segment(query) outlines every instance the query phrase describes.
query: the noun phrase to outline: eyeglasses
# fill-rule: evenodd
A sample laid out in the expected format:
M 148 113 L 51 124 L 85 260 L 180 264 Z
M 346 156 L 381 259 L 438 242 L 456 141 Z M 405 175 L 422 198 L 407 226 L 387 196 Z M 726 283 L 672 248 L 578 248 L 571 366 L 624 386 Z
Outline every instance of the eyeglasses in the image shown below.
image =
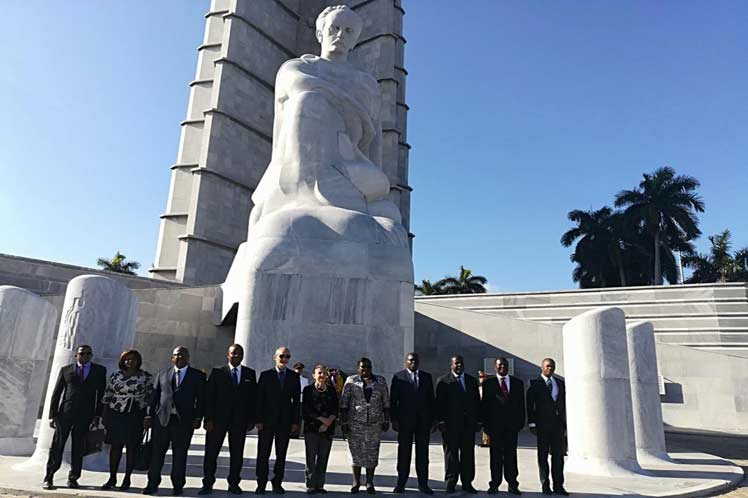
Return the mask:
M 289 354 L 283 354 L 279 355 L 279 358 L 286 359 L 290 359 L 291 357 L 291 355 Z

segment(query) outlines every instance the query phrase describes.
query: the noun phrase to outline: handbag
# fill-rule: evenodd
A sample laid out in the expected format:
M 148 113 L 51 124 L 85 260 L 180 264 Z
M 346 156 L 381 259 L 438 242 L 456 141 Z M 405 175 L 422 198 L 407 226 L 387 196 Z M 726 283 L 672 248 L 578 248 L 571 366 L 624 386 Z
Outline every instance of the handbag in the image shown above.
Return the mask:
M 151 437 L 151 430 L 149 429 L 144 432 L 136 453 L 135 457 L 134 470 L 145 471 L 149 470 L 150 466 L 152 451 L 153 447 Z
M 100 452 L 102 450 L 106 435 L 105 427 L 100 423 L 97 425 L 92 425 L 86 435 L 83 455 L 86 456 Z

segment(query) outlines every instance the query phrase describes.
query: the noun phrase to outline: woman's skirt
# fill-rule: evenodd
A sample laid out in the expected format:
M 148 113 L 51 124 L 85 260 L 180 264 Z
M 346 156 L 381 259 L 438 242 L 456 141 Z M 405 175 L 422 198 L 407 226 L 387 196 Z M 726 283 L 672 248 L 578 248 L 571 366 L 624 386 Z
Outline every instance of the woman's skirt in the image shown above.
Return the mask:
M 379 423 L 373 424 L 357 424 L 355 423 L 351 425 L 351 432 L 348 438 L 349 451 L 351 452 L 352 465 L 368 468 L 372 468 L 378 466 L 378 460 L 381 436 L 381 427 Z
M 144 428 L 143 429 L 144 410 L 136 410 L 126 413 L 122 413 L 111 411 L 109 413 L 106 428 L 106 437 L 105 441 L 107 444 L 116 445 L 137 444 L 143 436 Z

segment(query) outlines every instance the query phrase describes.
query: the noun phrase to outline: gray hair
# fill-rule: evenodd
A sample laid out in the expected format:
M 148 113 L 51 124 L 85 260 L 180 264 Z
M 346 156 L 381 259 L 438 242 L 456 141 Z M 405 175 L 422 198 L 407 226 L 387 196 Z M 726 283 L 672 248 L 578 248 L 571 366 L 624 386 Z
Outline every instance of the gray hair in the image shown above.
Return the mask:
M 327 17 L 336 12 L 347 12 L 354 15 L 353 16 L 356 22 L 359 35 L 363 28 L 363 18 L 347 5 L 334 5 L 326 8 L 319 14 L 316 20 L 316 34 L 317 38 L 321 43 L 321 34 L 324 29 Z

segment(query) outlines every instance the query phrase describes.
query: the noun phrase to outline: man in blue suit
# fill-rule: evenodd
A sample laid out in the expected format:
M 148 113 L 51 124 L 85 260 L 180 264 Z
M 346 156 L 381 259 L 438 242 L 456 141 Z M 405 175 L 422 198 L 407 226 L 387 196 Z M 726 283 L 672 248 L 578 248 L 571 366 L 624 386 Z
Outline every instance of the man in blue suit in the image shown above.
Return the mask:
M 172 449 L 172 463 L 171 478 L 174 495 L 180 495 L 186 482 L 186 463 L 187 453 L 194 430 L 200 427 L 202 418 L 206 377 L 204 373 L 189 366 L 189 351 L 184 346 L 178 346 L 173 350 L 171 358 L 172 366 L 159 372 L 154 381 L 154 388 L 148 415 L 144 421 L 145 427 L 153 426 L 153 452 L 148 477 L 148 483 L 142 494 L 156 494 L 160 483 L 165 454 L 171 444 Z

